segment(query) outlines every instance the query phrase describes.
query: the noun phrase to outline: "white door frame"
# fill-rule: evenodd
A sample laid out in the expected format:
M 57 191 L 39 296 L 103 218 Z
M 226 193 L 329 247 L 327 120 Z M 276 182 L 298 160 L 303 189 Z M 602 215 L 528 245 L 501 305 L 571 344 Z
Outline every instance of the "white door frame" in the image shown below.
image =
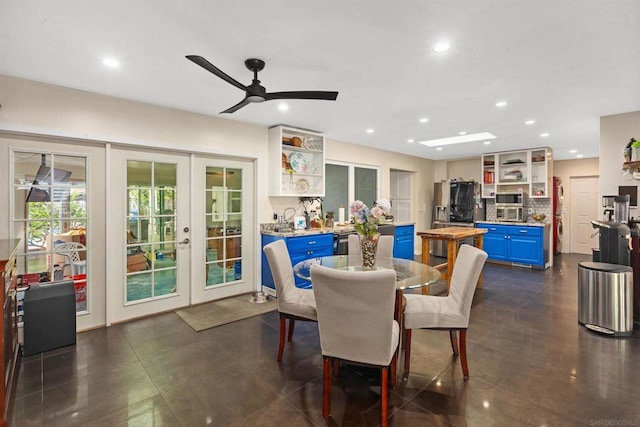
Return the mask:
M 226 159 L 209 156 L 196 155 L 193 160 L 192 173 L 193 179 L 191 204 L 193 217 L 191 222 L 193 226 L 192 233 L 193 238 L 192 253 L 192 292 L 191 303 L 196 304 L 240 294 L 255 291 L 258 276 L 255 269 L 256 232 L 257 228 L 255 212 L 255 164 L 254 160 Z M 228 283 L 206 287 L 205 262 L 207 255 L 207 227 L 205 217 L 206 208 L 205 203 L 206 168 L 208 167 L 222 167 L 241 170 L 242 178 L 242 195 L 241 204 L 242 208 L 241 247 L 241 278 Z
M 176 173 L 177 177 L 176 232 L 176 240 L 192 239 L 191 233 L 183 230 L 191 228 L 190 189 L 190 155 L 186 153 L 170 152 L 129 147 L 108 148 L 109 157 L 110 185 L 108 196 L 109 209 L 107 251 L 111 256 L 107 257 L 107 290 L 106 295 L 107 317 L 107 325 L 114 323 L 184 307 L 189 304 L 191 291 L 189 285 L 192 281 L 191 266 L 191 243 L 177 245 L 176 254 L 177 269 L 176 274 L 177 285 L 174 293 L 149 301 L 126 303 L 126 273 L 127 269 L 126 240 L 127 201 L 125 195 L 127 184 L 127 170 L 126 161 L 131 160 L 148 161 L 177 164 Z

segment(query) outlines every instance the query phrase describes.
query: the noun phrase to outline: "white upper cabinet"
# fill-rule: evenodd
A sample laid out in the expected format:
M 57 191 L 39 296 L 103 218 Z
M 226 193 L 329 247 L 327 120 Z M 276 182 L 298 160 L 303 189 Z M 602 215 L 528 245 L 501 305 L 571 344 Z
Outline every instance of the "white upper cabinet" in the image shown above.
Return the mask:
M 552 149 L 545 147 L 533 149 L 505 152 L 484 154 L 481 159 L 483 172 L 482 191 L 482 198 L 495 198 L 495 194 L 499 192 L 523 192 L 531 198 L 546 198 L 550 197 L 549 191 L 553 174 L 552 163 Z
M 325 193 L 325 143 L 324 136 L 318 133 L 281 126 L 277 126 L 269 129 L 269 196 L 324 197 Z

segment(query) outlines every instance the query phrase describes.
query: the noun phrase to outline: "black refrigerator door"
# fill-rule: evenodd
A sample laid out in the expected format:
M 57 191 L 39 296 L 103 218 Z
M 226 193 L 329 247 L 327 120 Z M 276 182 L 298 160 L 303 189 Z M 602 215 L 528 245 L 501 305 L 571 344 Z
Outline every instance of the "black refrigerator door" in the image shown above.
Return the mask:
M 474 186 L 474 182 L 452 182 L 450 189 L 450 222 L 473 222 L 475 202 Z

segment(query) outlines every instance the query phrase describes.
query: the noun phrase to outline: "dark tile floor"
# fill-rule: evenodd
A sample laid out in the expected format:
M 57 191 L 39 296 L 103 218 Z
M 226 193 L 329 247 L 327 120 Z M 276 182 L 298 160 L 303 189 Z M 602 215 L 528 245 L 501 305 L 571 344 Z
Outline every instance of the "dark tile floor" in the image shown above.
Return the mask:
M 379 424 L 379 388 L 372 373 L 354 368 L 342 369 L 333 389 L 332 418 L 326 421 L 321 417 L 322 367 L 316 323 L 298 322 L 293 343 L 287 345 L 282 363 L 276 363 L 278 313 L 271 313 L 197 333 L 173 313 L 166 314 L 78 334 L 77 345 L 22 359 L 10 426 L 208 426 L 303 426 L 307 425 L 370 426 Z M 560 255 L 552 269 L 539 271 L 486 264 L 484 290 L 476 292 L 468 335 L 468 350 L 471 379 L 464 382 L 458 360 L 453 362 L 447 332 L 414 331 L 411 376 L 390 393 L 390 426 L 454 425 L 459 426 L 507 426 L 524 425 L 547 426 L 640 426 L 640 333 L 619 340 L 588 331 L 577 324 L 577 263 L 587 256 Z

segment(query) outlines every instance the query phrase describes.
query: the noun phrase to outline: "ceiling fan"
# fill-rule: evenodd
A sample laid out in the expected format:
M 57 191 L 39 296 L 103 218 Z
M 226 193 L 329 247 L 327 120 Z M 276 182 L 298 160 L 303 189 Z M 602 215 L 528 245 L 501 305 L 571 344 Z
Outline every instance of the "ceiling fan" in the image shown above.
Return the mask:
M 306 91 L 266 92 L 266 90 L 261 84 L 257 77 L 259 71 L 264 68 L 265 62 L 259 59 L 252 58 L 245 60 L 245 66 L 254 73 L 253 81 L 249 86 L 245 86 L 216 67 L 204 58 L 196 55 L 188 55 L 186 58 L 238 88 L 245 91 L 246 95 L 242 101 L 235 105 L 221 112 L 222 113 L 232 113 L 251 103 L 258 103 L 266 101 L 281 99 L 304 99 L 327 100 L 336 101 L 339 92 L 327 91 Z

